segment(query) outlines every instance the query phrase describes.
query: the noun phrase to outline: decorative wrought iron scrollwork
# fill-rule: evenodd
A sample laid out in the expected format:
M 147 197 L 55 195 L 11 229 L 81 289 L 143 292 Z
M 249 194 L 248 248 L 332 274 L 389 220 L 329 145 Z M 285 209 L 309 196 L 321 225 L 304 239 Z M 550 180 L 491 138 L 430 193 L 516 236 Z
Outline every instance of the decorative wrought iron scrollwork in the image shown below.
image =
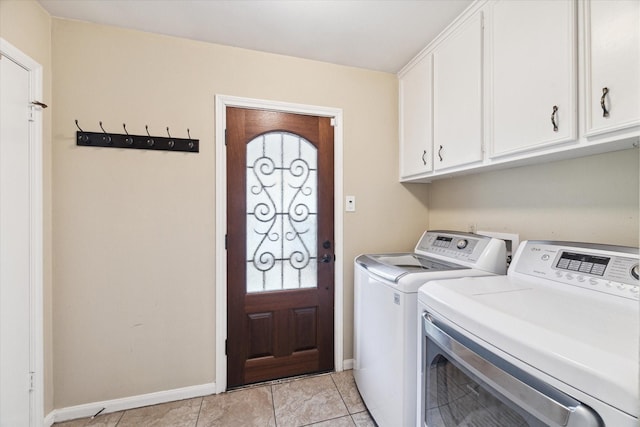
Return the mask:
M 315 147 L 303 138 L 286 132 L 275 132 L 256 137 L 247 146 L 247 291 L 252 292 L 309 287 L 316 286 L 315 279 L 316 239 L 317 198 L 316 194 L 317 180 L 316 169 L 317 155 Z

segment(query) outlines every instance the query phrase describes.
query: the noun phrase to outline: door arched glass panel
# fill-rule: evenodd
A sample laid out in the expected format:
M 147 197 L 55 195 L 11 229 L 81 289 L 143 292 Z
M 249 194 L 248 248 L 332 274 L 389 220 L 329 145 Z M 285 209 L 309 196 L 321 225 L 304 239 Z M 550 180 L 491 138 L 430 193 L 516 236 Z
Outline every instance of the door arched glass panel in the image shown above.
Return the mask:
M 247 144 L 246 203 L 247 293 L 317 287 L 317 149 L 311 142 L 297 135 L 286 132 L 269 132 L 253 139 Z

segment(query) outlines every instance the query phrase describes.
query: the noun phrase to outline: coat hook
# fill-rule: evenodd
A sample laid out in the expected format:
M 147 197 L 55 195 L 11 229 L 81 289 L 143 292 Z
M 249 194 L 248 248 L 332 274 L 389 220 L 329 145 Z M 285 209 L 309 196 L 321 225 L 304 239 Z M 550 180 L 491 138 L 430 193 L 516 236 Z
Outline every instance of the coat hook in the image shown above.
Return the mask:
M 77 127 L 81 133 L 81 135 L 78 135 L 78 139 L 80 142 L 87 143 L 89 142 L 89 137 L 85 133 L 80 127 L 78 123 L 78 121 L 76 118 L 75 123 Z
M 188 145 L 191 150 L 194 146 L 193 140 L 192 142 L 191 140 L 190 131 L 188 127 L 187 129 L 187 133 L 189 138 L 189 141 Z
M 102 130 L 104 134 L 102 138 L 103 141 L 110 144 L 111 142 L 111 136 L 107 134 L 107 133 L 104 129 L 102 123 L 100 120 L 99 125 Z
M 171 139 L 172 140 L 168 141 L 168 144 L 170 148 L 173 148 L 175 144 L 175 142 Z M 167 131 L 167 135 L 168 133 L 169 138 L 172 138 L 169 131 L 169 127 L 167 127 L 166 129 Z
M 132 145 L 133 143 L 133 139 L 131 136 L 130 137 L 126 128 L 126 124 L 124 122 L 123 124 L 123 128 L 127 136 L 125 138 L 125 143 L 129 144 L 127 145 Z
M 145 127 L 147 134 L 150 137 L 147 139 L 147 143 L 150 147 L 154 146 L 155 142 L 149 133 L 148 129 L 148 125 L 145 125 Z

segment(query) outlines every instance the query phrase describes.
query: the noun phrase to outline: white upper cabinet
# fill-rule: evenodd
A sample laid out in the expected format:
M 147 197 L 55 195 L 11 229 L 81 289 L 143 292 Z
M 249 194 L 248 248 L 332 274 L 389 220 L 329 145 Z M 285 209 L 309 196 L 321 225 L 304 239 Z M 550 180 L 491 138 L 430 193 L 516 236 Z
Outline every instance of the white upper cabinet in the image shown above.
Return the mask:
M 584 2 L 585 84 L 586 135 L 591 136 L 640 125 L 640 1 L 636 0 L 622 1 L 593 0 Z
M 436 47 L 433 54 L 434 70 L 434 81 L 433 92 L 434 170 L 440 170 L 482 161 L 483 157 L 482 94 L 483 83 L 482 78 L 482 48 L 483 44 L 482 29 L 482 14 L 478 12 L 449 35 Z
M 534 150 L 576 140 L 577 136 L 577 71 L 576 2 L 571 0 L 501 0 L 488 4 L 486 29 L 488 41 L 487 87 L 489 95 L 488 134 L 492 158 Z
M 401 181 L 426 182 L 475 170 L 502 168 L 640 147 L 640 0 L 476 0 L 409 64 L 400 73 L 400 139 Z
M 407 178 L 432 171 L 433 158 L 432 153 L 432 140 L 432 54 L 421 58 L 409 69 L 400 76 L 399 84 L 400 154 L 400 179 Z

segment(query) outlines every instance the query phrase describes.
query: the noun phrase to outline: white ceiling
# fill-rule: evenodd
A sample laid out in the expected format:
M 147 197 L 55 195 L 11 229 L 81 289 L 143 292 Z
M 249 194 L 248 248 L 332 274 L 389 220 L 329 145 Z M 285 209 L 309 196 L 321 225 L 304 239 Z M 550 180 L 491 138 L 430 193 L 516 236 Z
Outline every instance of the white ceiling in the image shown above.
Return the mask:
M 473 0 L 39 0 L 45 9 L 53 16 L 133 29 L 244 48 L 394 73 L 398 71 L 448 25 Z

